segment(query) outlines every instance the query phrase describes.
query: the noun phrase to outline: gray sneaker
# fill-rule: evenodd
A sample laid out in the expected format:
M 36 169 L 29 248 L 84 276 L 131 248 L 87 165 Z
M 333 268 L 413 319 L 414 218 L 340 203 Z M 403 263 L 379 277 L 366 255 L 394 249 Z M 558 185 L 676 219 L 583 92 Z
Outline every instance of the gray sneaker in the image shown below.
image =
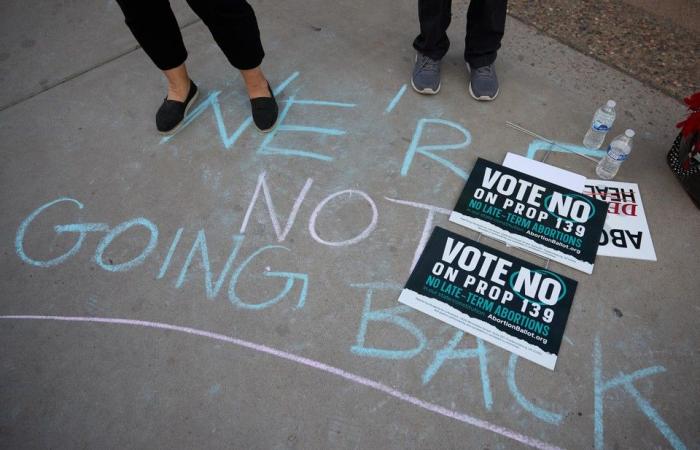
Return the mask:
M 482 101 L 491 101 L 495 99 L 499 92 L 499 86 L 494 63 L 492 64 L 474 69 L 471 69 L 467 63 L 467 65 L 470 70 L 471 76 L 470 74 L 469 92 L 474 99 Z
M 417 52 L 411 80 L 411 84 L 414 90 L 419 93 L 433 95 L 438 93 L 441 87 L 440 78 L 440 67 L 441 61 L 432 59 Z

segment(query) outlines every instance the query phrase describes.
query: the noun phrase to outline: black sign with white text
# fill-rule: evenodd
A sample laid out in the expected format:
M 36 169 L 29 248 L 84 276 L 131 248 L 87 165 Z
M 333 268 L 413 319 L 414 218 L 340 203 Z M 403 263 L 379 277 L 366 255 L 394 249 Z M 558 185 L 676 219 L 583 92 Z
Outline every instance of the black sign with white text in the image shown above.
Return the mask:
M 429 240 L 399 298 L 400 302 L 550 369 L 554 369 L 570 309 L 577 285 L 576 281 L 436 226 Z
M 483 159 L 479 158 L 450 217 L 451 221 L 472 229 L 493 238 L 524 249 L 590 274 L 592 271 L 608 207 L 606 203 L 568 189 Z

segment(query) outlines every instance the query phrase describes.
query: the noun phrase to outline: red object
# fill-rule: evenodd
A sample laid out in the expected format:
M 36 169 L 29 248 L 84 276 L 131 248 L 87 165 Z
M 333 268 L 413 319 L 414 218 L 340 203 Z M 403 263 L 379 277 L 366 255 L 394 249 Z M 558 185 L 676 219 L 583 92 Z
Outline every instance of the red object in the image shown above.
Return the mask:
M 686 137 L 696 132 L 700 132 L 700 92 L 697 92 L 683 100 L 685 102 L 690 112 L 689 116 L 684 120 L 678 123 L 676 126 L 681 129 L 682 136 Z
M 679 155 L 683 158 L 682 167 L 684 170 L 688 170 L 695 155 L 700 151 L 700 147 L 698 144 L 700 133 L 700 92 L 697 92 L 684 99 L 685 104 L 687 105 L 690 113 L 686 119 L 678 123 L 676 126 L 681 129 L 681 134 L 684 138 L 692 140 L 689 151 L 686 155 Z

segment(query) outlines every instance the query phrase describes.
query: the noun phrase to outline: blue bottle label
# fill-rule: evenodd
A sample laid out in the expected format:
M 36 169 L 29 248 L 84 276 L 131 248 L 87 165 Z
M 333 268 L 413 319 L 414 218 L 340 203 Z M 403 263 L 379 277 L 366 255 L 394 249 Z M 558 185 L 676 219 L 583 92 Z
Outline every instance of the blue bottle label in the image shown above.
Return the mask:
M 592 129 L 599 132 L 605 132 L 609 131 L 610 128 L 605 124 L 599 121 L 594 121 L 592 125 Z
M 609 145 L 607 150 L 607 154 L 610 159 L 617 161 L 625 161 L 628 157 L 629 155 L 618 151 L 614 149 Z

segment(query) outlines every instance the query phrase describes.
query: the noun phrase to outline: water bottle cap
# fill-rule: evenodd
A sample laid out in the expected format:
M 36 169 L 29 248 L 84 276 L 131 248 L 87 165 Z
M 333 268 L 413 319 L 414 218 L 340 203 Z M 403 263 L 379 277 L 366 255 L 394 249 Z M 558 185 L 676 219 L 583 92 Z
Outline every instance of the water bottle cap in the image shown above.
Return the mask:
M 606 106 L 609 108 L 614 108 L 616 106 L 616 102 L 613 100 L 608 100 Z
M 633 138 L 635 136 L 635 132 L 631 129 L 627 129 L 625 132 L 625 135 L 629 138 Z

